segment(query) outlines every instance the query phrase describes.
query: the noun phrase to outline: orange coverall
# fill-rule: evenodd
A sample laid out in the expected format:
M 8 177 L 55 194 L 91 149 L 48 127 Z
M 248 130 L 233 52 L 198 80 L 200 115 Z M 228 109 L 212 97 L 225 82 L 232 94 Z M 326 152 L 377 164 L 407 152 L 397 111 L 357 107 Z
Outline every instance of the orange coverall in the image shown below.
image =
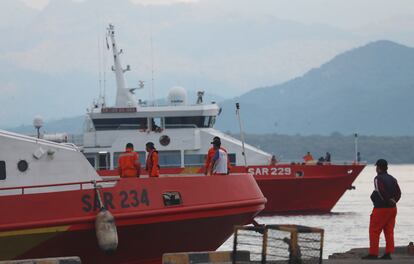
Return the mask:
M 147 157 L 146 164 L 146 169 L 148 172 L 149 177 L 159 177 L 159 169 L 158 152 L 155 150 L 151 150 L 153 151 L 149 152 Z
M 305 162 L 312 161 L 313 160 L 313 156 L 310 154 L 308 154 L 303 157 L 303 158 Z
M 118 171 L 120 176 L 123 177 L 139 177 L 140 173 L 140 166 L 138 154 L 128 147 L 125 152 L 120 155 L 118 159 Z

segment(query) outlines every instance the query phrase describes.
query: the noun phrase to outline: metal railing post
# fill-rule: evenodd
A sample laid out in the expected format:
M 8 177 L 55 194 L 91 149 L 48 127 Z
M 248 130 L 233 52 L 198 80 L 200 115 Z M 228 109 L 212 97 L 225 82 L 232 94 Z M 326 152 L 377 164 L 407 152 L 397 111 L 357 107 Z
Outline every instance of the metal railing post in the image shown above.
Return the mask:
M 236 264 L 237 254 L 237 241 L 238 227 L 235 227 L 234 237 L 233 244 L 232 260 L 232 264 Z
M 264 264 L 266 263 L 267 249 L 268 233 L 268 228 L 266 227 L 262 228 L 264 229 L 263 237 L 262 248 L 262 259 L 261 263 Z

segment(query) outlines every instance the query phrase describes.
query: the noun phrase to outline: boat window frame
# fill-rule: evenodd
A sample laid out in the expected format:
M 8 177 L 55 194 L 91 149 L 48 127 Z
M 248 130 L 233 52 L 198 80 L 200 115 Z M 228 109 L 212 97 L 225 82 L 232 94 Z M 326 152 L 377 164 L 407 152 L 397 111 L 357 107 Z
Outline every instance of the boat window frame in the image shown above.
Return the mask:
M 184 166 L 187 167 L 199 167 L 204 166 L 207 154 L 184 154 Z
M 165 129 L 164 122 L 164 117 L 152 117 L 148 118 L 148 123 L 147 127 L 152 131 L 156 132 L 160 132 Z
M 0 180 L 6 180 L 7 176 L 6 171 L 6 162 L 4 160 L 0 160 Z
M 210 124 L 209 125 L 211 126 L 208 126 L 212 128 L 215 124 L 216 120 L 216 116 L 210 116 Z
M 97 155 L 98 153 L 96 152 L 92 152 L 94 153 L 83 153 L 85 157 L 93 168 L 96 170 L 97 169 L 96 165 L 97 167 Z M 93 160 L 93 164 L 92 162 Z
M 164 117 L 164 124 L 165 128 L 207 128 L 211 127 L 211 116 L 198 115 L 196 116 L 170 116 Z
M 237 161 L 237 157 L 236 153 L 228 153 L 228 156 L 230 165 L 235 166 L 236 166 Z
M 136 130 L 144 130 L 148 129 L 148 118 L 142 117 L 114 118 L 96 118 L 92 119 L 92 124 L 96 131 L 119 130 L 127 130 L 131 129 Z
M 158 151 L 159 166 L 162 168 L 172 168 L 181 167 L 181 151 L 179 150 L 166 150 L 162 151 Z M 178 160 L 175 163 L 171 162 L 171 157 Z M 164 162 L 167 161 L 169 162 Z

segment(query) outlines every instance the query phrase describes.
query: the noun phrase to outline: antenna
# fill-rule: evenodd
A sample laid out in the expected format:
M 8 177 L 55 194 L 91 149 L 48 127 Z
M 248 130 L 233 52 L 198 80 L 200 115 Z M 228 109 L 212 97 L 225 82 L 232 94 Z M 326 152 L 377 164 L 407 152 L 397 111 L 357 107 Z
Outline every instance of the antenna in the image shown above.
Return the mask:
M 98 56 L 98 80 L 97 84 L 99 92 L 97 104 L 103 106 L 105 105 L 106 79 L 106 54 L 104 46 L 104 42 L 106 39 L 106 45 L 109 50 L 108 41 L 106 31 L 104 40 L 102 33 L 103 33 L 100 29 L 104 24 L 102 16 L 102 8 L 101 6 L 95 10 L 97 31 L 98 50 L 97 48 Z
M 354 139 L 355 155 L 355 162 L 357 163 L 359 162 L 358 158 L 359 160 L 358 155 L 358 135 L 356 132 L 354 135 Z
M 103 97 L 102 96 L 102 52 L 101 41 L 101 37 L 98 31 L 98 80 L 99 98 Z
M 240 106 L 238 102 L 236 104 L 236 116 L 237 114 L 240 130 L 240 132 L 242 144 L 242 154 L 244 158 L 244 163 L 246 168 L 247 166 L 247 161 L 245 151 L 245 146 L 244 141 L 245 143 L 244 136 L 241 120 L 240 115 Z
M 112 69 L 114 71 L 116 79 L 117 89 L 116 101 L 115 106 L 118 107 L 137 107 L 138 105 L 135 99 L 131 90 L 126 88 L 126 81 L 124 75 L 124 73 L 130 69 L 130 67 L 123 69 L 121 62 L 121 56 L 122 52 L 118 50 L 118 48 L 115 39 L 115 32 L 114 25 L 109 24 L 107 31 L 107 35 L 110 39 L 112 46 L 111 45 L 114 62 Z
M 155 101 L 155 91 L 154 93 L 155 88 L 154 67 L 154 54 L 153 37 L 152 18 L 152 9 L 151 5 L 148 6 L 149 10 L 149 17 L 150 37 L 150 46 L 151 66 L 151 82 L 150 95 L 150 99 L 152 103 L 153 107 L 157 105 Z

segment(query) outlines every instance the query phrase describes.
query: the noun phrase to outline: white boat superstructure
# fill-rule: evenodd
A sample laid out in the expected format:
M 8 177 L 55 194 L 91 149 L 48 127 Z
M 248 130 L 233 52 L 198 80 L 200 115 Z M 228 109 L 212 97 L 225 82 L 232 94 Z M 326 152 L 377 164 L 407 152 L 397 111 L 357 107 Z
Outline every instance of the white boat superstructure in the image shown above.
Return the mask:
M 1 191 L 0 195 L 22 194 L 23 187 L 25 193 L 47 192 L 67 190 L 75 188 L 80 189 L 79 185 L 65 185 L 69 183 L 101 181 L 102 179 L 88 162 L 76 146 L 67 144 L 61 144 L 28 136 L 18 134 L 2 130 L 0 130 L 0 189 L 10 189 Z M 81 188 L 93 188 L 93 184 L 85 184 Z M 37 186 L 44 186 L 41 188 L 34 188 Z M 53 187 L 44 187 L 54 185 Z
M 182 87 L 174 87 L 169 92 L 167 105 L 150 106 L 135 98 L 133 89 L 126 88 L 124 74 L 130 67 L 123 69 L 120 60 L 121 52 L 119 52 L 116 44 L 114 26 L 109 24 L 108 35 L 111 39 L 114 64 L 112 68 L 116 75 L 117 93 L 115 107 L 107 107 L 105 102 L 95 104 L 88 111 L 86 118 L 83 139 L 83 151 L 90 163 L 97 169 L 116 169 L 118 157 L 124 150 L 126 143 L 133 143 L 136 151 L 140 154 L 141 163 L 145 163 L 145 144 L 151 140 L 159 152 L 160 167 L 179 167 L 202 166 L 211 141 L 216 136 L 221 138 L 222 146 L 227 149 L 231 163 L 235 165 L 244 165 L 242 142 L 213 128 L 216 118 L 220 112 L 220 108 L 216 103 L 202 104 L 202 96 L 203 92 L 199 92 L 199 96 L 195 104 L 188 104 L 186 92 Z M 271 155 L 259 149 L 249 145 L 244 145 L 248 164 L 263 165 L 269 163 Z

